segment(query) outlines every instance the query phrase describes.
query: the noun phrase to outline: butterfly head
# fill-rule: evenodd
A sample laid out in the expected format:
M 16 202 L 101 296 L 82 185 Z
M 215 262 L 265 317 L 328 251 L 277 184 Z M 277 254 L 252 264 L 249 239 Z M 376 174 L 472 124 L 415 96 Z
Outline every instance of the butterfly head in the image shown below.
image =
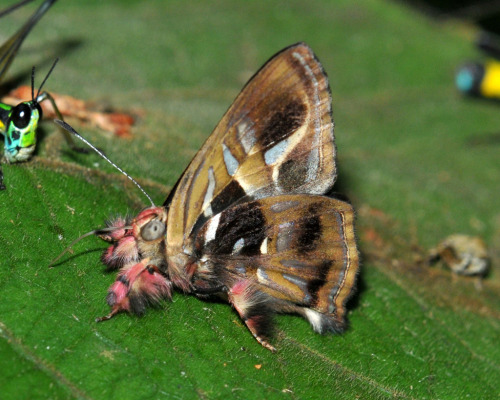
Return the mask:
M 148 243 L 160 241 L 165 237 L 167 218 L 167 211 L 162 207 L 150 207 L 138 214 L 138 217 L 134 218 L 132 223 L 134 236 L 139 243 L 143 242 Z
M 149 259 L 153 263 L 157 265 L 162 263 L 163 250 L 165 245 L 167 214 L 166 210 L 162 207 L 150 207 L 139 213 L 136 217 L 129 221 L 120 217 L 114 220 L 108 222 L 108 232 L 98 235 L 103 239 L 113 244 L 105 250 L 101 258 L 104 264 L 110 269 L 114 269 L 121 268 L 132 263 L 138 263 L 145 259 Z
M 86 144 L 100 156 L 134 183 L 151 203 L 151 207 L 145 209 L 132 219 L 119 217 L 107 222 L 107 227 L 91 231 L 72 242 L 59 256 L 52 261 L 50 265 L 54 265 L 72 246 L 82 239 L 91 235 L 96 235 L 105 240 L 114 243 L 103 253 L 102 260 L 110 269 L 120 268 L 131 262 L 136 262 L 149 258 L 153 260 L 162 254 L 162 249 L 165 245 L 165 240 L 167 217 L 167 209 L 155 206 L 153 201 L 139 183 L 114 163 L 100 150 L 79 134 L 66 122 L 57 119 L 53 121 Z

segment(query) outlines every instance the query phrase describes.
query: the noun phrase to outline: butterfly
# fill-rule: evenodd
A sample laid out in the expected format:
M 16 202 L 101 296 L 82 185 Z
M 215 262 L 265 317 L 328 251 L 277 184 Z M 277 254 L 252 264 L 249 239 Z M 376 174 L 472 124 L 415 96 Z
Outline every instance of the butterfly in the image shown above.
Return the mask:
M 108 222 L 108 228 L 91 232 L 112 243 L 101 256 L 108 269 L 119 270 L 115 283 L 108 290 L 107 301 L 112 311 L 96 321 L 104 321 L 123 311 L 141 315 L 150 304 L 172 297 L 174 289 L 203 298 L 221 297 L 231 304 L 259 343 L 271 351 L 277 350 L 270 342 L 274 314 L 279 313 L 295 313 L 304 317 L 318 334 L 342 332 L 345 328 L 346 302 L 353 291 L 359 264 L 354 227 L 354 211 L 349 203 L 327 196 L 336 179 L 334 128 L 328 79 L 318 59 L 306 44 L 299 43 L 286 48 L 274 56 L 251 78 L 177 182 L 162 206 L 153 205 L 130 219 L 120 217 Z

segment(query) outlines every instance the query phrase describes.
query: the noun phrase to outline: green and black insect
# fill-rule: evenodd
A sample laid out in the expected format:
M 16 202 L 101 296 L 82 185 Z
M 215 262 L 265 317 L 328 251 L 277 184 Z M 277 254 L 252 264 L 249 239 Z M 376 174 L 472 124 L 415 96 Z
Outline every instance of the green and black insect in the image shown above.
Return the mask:
M 42 111 L 40 103 L 48 99 L 51 103 L 58 117 L 62 120 L 62 116 L 52 96 L 47 92 L 41 92 L 42 87 L 53 70 L 58 60 L 56 60 L 40 86 L 35 97 L 34 90 L 34 74 L 35 68 L 33 68 L 31 81 L 32 95 L 31 100 L 22 102 L 15 106 L 0 103 L 0 132 L 4 137 L 4 154 L 1 162 L 12 163 L 27 161 L 32 155 L 36 146 L 36 132 L 38 124 L 42 117 Z M 0 47 L 0 81 L 10 66 L 24 40 L 34 26 L 48 10 L 56 0 L 45 0 L 42 4 L 22 27 Z M 70 148 L 76 151 L 86 153 L 87 149 L 78 148 L 72 138 L 66 131 L 62 131 Z M 1 17 L 34 0 L 24 0 L 0 12 Z M 3 173 L 0 166 L 0 191 L 6 188 L 3 182 Z

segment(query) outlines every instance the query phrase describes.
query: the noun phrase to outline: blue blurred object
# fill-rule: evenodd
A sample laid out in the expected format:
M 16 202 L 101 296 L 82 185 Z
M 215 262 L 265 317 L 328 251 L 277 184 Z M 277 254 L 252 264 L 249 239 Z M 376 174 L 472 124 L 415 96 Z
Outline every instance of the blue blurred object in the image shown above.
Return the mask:
M 483 33 L 476 42 L 476 46 L 485 53 L 492 58 L 483 63 L 477 62 L 468 62 L 459 67 L 455 76 L 455 84 L 459 91 L 465 95 L 476 96 L 491 99 L 500 100 L 500 45 L 498 39 L 488 34 Z

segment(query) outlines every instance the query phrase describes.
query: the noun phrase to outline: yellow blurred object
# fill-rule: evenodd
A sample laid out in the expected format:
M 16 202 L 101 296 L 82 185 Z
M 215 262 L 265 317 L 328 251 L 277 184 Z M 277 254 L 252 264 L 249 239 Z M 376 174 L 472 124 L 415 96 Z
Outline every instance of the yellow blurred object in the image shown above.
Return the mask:
M 500 62 L 492 60 L 484 63 L 484 76 L 480 85 L 479 93 L 485 97 L 492 98 L 500 98 Z

